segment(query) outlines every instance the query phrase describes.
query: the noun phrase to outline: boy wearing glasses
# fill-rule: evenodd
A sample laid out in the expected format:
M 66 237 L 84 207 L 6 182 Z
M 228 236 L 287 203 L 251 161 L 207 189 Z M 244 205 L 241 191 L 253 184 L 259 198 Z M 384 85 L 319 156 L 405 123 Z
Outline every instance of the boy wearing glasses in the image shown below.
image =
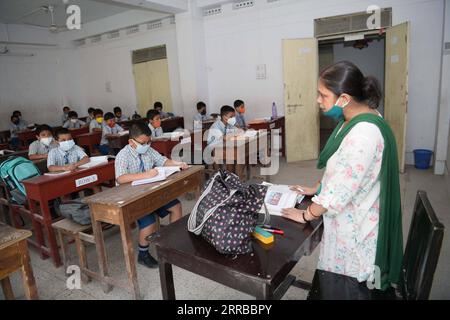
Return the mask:
M 117 155 L 115 161 L 115 173 L 117 183 L 122 184 L 128 183 L 137 180 L 155 177 L 159 173 L 154 167 L 169 166 L 179 166 L 183 170 L 188 168 L 187 163 L 171 160 L 159 154 L 157 151 L 150 147 L 152 133 L 149 127 L 144 123 L 137 123 L 132 125 L 129 131 L 129 143 Z M 150 268 L 154 268 L 158 267 L 158 263 L 150 254 L 148 250 L 149 244 L 147 237 L 157 231 L 155 222 L 156 222 L 157 215 L 162 218 L 170 214 L 170 223 L 177 221 L 182 217 L 182 210 L 181 203 L 176 199 L 146 216 L 138 220 L 139 230 L 139 246 L 138 263 L 146 266 Z

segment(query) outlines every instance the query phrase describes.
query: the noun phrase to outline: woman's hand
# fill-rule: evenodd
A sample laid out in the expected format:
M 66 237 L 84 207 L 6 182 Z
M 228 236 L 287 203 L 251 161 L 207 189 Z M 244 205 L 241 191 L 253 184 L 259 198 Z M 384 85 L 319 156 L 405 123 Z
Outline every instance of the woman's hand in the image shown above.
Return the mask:
M 308 187 L 297 185 L 293 185 L 295 186 L 291 186 L 290 189 L 297 192 L 297 193 L 301 195 L 312 196 L 316 194 L 318 190 L 318 185 L 314 187 Z
M 304 224 L 307 223 L 307 222 L 303 220 L 303 215 L 305 211 L 306 210 L 301 210 L 293 208 L 284 208 L 286 209 L 282 209 L 282 217 L 288 219 L 292 220 L 296 222 Z

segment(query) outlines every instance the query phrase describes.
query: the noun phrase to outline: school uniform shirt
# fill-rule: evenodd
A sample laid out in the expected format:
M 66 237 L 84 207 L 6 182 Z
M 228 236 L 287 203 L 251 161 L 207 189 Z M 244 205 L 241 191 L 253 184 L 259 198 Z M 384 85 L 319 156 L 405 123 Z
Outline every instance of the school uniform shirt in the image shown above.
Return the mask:
M 27 129 L 27 123 L 21 120 L 18 124 L 13 124 L 15 123 L 10 122 L 9 129 L 10 127 L 11 138 L 18 138 L 18 132 Z
M 94 119 L 89 116 L 87 116 L 86 120 L 86 124 L 90 125 L 91 121 L 94 120 Z
M 161 136 L 163 135 L 163 131 L 162 127 L 156 128 L 155 128 L 149 123 L 148 127 L 151 129 L 152 133 L 152 138 L 156 138 Z
M 120 132 L 125 130 L 117 124 L 112 128 L 105 124 L 104 124 L 102 128 L 102 132 L 101 145 L 108 145 L 109 143 L 107 137 L 106 139 L 106 135 L 114 134 L 118 134 Z
M 120 118 L 116 117 L 115 120 L 117 122 L 127 121 L 128 120 L 128 116 L 127 118 L 126 116 L 122 114 Z
M 381 168 L 384 145 L 384 138 L 376 125 L 364 121 L 355 125 L 352 129 L 344 138 L 340 146 L 333 156 L 328 160 L 322 181 L 322 188 L 319 194 L 313 197 L 312 201 L 324 207 L 328 211 L 323 215 L 324 231 L 320 247 L 318 269 L 349 276 L 355 278 L 360 282 L 373 280 L 374 275 L 379 223 L 380 197 L 380 184 L 379 175 Z
M 241 128 L 246 128 L 247 125 L 246 124 L 245 118 L 244 114 L 241 114 L 236 112 L 236 116 L 235 114 L 236 120 L 236 126 L 237 126 Z
M 92 133 L 94 129 L 103 129 L 103 124 L 104 123 L 100 124 L 94 119 L 90 122 L 89 127 L 89 132 Z
M 78 119 L 77 120 L 76 122 L 73 122 L 69 119 L 64 123 L 63 128 L 72 129 L 78 129 L 86 125 L 87 124 L 83 121 Z
M 76 145 L 66 152 L 60 149 L 59 147 L 51 149 L 48 154 L 47 163 L 47 167 L 54 166 L 62 166 L 76 163 L 85 157 L 87 157 L 87 155 L 81 147 Z
M 68 120 L 69 120 L 68 116 L 69 115 L 64 113 L 61 118 L 61 120 L 63 124 Z
M 115 159 L 115 173 L 116 179 L 123 175 L 128 174 L 134 174 L 149 171 L 155 167 L 159 167 L 164 166 L 164 164 L 168 159 L 152 148 L 150 147 L 146 153 L 141 155 L 136 152 L 136 150 L 129 145 L 127 145 L 118 153 Z
M 58 147 L 58 144 L 54 141 L 48 146 L 44 145 L 40 140 L 36 140 L 30 144 L 29 149 L 28 155 L 41 155 L 48 154 L 51 149 Z
M 207 144 L 215 143 L 221 141 L 222 141 L 222 137 L 227 135 L 230 134 L 236 133 L 239 129 L 234 126 L 227 124 L 226 127 L 220 119 L 219 118 L 217 121 L 213 123 L 208 131 Z

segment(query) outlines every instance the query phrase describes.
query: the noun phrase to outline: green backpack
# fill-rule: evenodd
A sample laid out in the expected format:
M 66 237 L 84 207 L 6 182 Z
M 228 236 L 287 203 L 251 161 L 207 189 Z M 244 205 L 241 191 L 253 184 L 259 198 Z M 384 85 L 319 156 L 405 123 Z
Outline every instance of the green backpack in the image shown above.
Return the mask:
M 36 176 L 40 176 L 41 174 L 39 170 L 33 162 L 25 158 L 21 157 L 11 157 L 0 164 L 0 176 L 3 181 L 6 185 L 12 197 L 12 200 L 19 204 L 26 204 L 26 193 L 24 185 L 23 186 L 22 181 Z

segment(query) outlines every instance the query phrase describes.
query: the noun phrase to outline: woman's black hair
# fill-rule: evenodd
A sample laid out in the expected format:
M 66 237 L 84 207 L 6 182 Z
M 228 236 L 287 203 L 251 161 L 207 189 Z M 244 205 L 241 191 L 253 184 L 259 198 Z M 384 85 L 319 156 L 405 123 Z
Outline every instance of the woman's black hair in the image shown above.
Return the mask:
M 321 71 L 319 78 L 323 85 L 337 96 L 339 96 L 345 93 L 353 97 L 357 101 L 366 103 L 369 107 L 374 109 L 378 108 L 380 102 L 382 97 L 382 94 L 379 82 L 375 77 L 371 76 L 365 77 L 358 67 L 354 64 L 348 61 L 341 61 L 327 67 Z

